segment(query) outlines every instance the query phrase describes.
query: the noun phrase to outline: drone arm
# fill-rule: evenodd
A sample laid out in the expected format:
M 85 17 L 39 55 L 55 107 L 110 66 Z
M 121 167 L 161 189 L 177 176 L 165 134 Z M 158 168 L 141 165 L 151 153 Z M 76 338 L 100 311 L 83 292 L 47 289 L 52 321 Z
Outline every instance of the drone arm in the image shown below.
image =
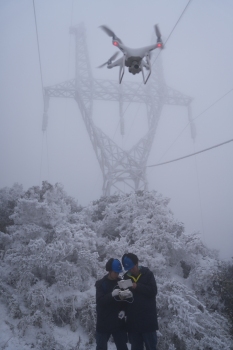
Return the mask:
M 121 58 L 112 63 L 108 64 L 107 68 L 111 69 L 112 68 L 118 66 L 122 66 L 123 58 L 122 56 Z
M 164 47 L 162 42 L 157 42 L 156 44 L 145 47 L 144 46 L 141 50 L 142 55 L 143 53 L 147 54 L 145 53 L 155 50 L 157 48 L 163 49 Z

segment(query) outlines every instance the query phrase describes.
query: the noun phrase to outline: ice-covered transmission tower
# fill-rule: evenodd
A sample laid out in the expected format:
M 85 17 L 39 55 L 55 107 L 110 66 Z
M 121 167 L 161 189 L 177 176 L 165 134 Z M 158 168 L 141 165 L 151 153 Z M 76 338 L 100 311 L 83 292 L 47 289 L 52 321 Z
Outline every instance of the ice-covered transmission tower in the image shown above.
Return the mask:
M 123 81 L 121 86 L 118 81 L 95 79 L 92 75 L 86 41 L 86 33 L 84 25 L 81 24 L 70 29 L 75 36 L 76 50 L 76 70 L 74 79 L 52 86 L 44 87 L 44 113 L 42 130 L 46 131 L 48 120 L 48 113 L 49 101 L 51 97 L 68 98 L 75 99 L 78 105 L 103 175 L 103 196 L 111 195 L 111 191 L 118 192 L 122 191 L 122 183 L 124 184 L 124 188 L 130 190 L 147 190 L 146 167 L 147 160 L 152 146 L 162 109 L 164 105 L 175 105 L 188 107 L 188 116 L 191 128 L 191 136 L 194 140 L 195 136 L 194 125 L 191 118 L 191 112 L 190 108 L 191 98 L 167 86 L 164 80 L 160 58 L 158 58 L 152 68 L 152 73 L 147 84 Z M 116 101 L 119 103 L 119 113 L 121 134 L 124 134 L 124 118 L 123 103 L 144 103 L 146 106 L 145 121 L 148 126 L 146 134 L 129 150 L 124 150 L 120 147 L 108 136 L 99 128 L 94 124 L 92 116 L 93 104 L 93 100 Z

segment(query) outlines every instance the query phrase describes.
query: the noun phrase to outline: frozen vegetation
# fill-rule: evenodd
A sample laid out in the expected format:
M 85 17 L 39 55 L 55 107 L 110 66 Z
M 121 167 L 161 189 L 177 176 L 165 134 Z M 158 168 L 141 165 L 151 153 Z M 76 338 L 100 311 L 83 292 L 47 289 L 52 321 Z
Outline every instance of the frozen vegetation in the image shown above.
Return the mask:
M 220 262 L 217 252 L 207 248 L 201 241 L 198 233 L 186 234 L 183 224 L 176 220 L 169 208 L 169 200 L 156 192 L 140 192 L 100 199 L 83 208 L 72 198 L 67 196 L 60 183 L 53 186 L 44 181 L 42 188 L 34 187 L 25 192 L 21 186 L 16 184 L 11 188 L 0 189 L 0 348 L 11 350 L 25 349 L 62 350 L 79 350 L 95 349 L 94 335 L 95 327 L 95 280 L 105 275 L 104 266 L 109 257 L 120 258 L 127 251 L 137 254 L 141 264 L 149 267 L 154 273 L 158 284 L 159 350 L 206 350 L 233 349 L 232 330 L 233 311 L 232 304 L 232 285 L 233 273 L 232 264 Z M 111 343 L 109 349 L 116 349 Z

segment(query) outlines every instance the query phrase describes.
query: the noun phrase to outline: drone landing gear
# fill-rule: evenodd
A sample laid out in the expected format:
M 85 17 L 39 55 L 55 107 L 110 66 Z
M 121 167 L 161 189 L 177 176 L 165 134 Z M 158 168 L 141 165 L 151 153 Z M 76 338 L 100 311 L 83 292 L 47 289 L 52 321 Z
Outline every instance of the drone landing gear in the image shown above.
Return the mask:
M 143 59 L 141 62 L 141 68 L 143 79 L 144 84 L 146 84 L 151 74 L 151 63 L 149 55 L 146 56 L 147 62 L 148 63 L 143 62 Z M 150 70 L 149 71 L 149 72 L 146 78 L 145 77 L 143 66 L 147 68 L 146 69 Z
M 125 70 L 125 54 L 123 57 L 122 63 L 120 67 L 119 74 L 119 83 L 121 84 L 124 74 Z
M 144 71 L 142 66 L 141 72 L 142 71 L 143 80 L 144 84 L 146 84 L 151 74 L 151 69 L 150 69 L 148 74 L 146 78 L 145 77 Z

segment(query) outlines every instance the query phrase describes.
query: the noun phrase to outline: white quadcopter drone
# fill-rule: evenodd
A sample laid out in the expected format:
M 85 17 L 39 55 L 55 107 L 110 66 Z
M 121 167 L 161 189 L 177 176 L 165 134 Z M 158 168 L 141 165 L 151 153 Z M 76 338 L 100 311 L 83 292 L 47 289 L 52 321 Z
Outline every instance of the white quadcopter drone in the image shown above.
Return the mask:
M 105 31 L 108 36 L 112 37 L 112 41 L 113 45 L 117 47 L 122 51 L 123 55 L 120 59 L 114 61 L 119 53 L 117 52 L 106 62 L 97 68 L 103 68 L 106 64 L 108 69 L 118 66 L 120 67 L 119 74 L 119 83 L 121 83 L 125 70 L 125 66 L 129 68 L 129 72 L 134 75 L 142 72 L 144 84 L 147 82 L 151 73 L 151 53 L 154 49 L 158 48 L 162 49 L 164 47 L 163 43 L 161 39 L 161 34 L 158 25 L 154 26 L 157 38 L 157 42 L 156 44 L 137 49 L 134 49 L 126 47 L 121 40 L 117 37 L 113 31 L 103 24 L 100 28 Z M 144 71 L 143 67 L 150 71 L 146 78 L 144 72 Z

